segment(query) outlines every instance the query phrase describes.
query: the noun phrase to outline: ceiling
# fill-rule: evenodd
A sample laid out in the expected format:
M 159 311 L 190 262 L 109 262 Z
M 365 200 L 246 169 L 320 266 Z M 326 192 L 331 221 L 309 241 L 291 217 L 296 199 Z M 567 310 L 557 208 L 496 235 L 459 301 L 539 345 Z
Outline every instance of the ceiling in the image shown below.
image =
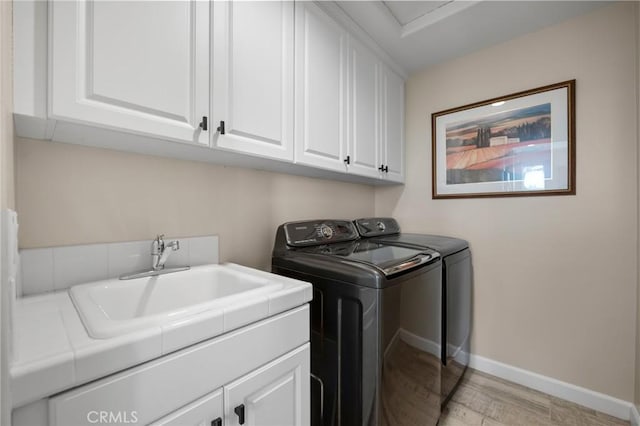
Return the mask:
M 452 0 L 446 1 L 384 1 L 382 2 L 389 10 L 398 23 L 398 24 L 403 26 L 430 13 L 434 13 L 437 9 L 453 2 Z
M 577 0 L 554 1 L 550 0 L 528 0 L 496 1 L 492 0 L 404 1 L 336 1 L 337 5 L 381 47 L 401 67 L 409 74 L 433 65 L 525 34 L 587 12 L 609 3 L 609 1 Z

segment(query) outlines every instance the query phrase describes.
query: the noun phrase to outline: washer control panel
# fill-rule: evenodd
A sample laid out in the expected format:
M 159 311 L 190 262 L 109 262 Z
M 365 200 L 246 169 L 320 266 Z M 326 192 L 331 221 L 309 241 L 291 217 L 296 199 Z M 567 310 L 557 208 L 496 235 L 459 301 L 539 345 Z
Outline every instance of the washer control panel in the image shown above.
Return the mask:
M 354 240 L 358 238 L 358 233 L 353 223 L 349 221 L 339 220 L 318 220 L 316 221 L 290 222 L 283 225 L 287 242 L 289 246 L 299 247 L 306 246 L 320 245 Z
M 354 221 L 360 236 L 367 237 L 371 237 L 385 235 L 396 234 L 400 232 L 399 226 L 396 220 L 392 218 L 362 218 Z

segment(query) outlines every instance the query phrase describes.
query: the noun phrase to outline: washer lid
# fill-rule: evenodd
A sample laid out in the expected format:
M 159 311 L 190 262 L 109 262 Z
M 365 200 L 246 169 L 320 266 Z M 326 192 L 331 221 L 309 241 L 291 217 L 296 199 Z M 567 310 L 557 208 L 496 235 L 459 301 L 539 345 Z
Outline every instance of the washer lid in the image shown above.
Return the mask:
M 332 256 L 337 260 L 341 260 L 369 265 L 380 271 L 386 276 L 390 276 L 419 266 L 437 259 L 441 256 L 436 251 L 424 248 L 417 248 L 405 247 L 380 243 L 367 240 L 361 240 L 355 242 L 311 247 L 307 247 L 299 250 L 304 252 Z
M 435 250 L 440 253 L 442 257 L 445 257 L 463 250 L 469 248 L 469 244 L 467 241 L 457 238 L 434 235 L 401 233 L 403 234 L 383 236 L 374 239 L 373 241 L 382 243 L 383 244 L 396 244 L 420 248 L 421 247 L 427 247 Z

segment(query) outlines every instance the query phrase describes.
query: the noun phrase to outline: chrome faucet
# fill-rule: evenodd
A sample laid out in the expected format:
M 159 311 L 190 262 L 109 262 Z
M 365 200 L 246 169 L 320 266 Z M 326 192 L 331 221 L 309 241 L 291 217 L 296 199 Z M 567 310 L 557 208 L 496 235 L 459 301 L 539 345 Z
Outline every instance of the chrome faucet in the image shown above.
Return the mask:
M 177 240 L 166 243 L 164 241 L 164 234 L 158 235 L 152 244 L 152 267 L 154 271 L 159 271 L 164 269 L 167 260 L 172 251 L 176 251 L 180 249 L 179 242 Z
M 152 243 L 151 253 L 152 257 L 152 269 L 128 274 L 120 275 L 119 280 L 126 280 L 156 276 L 181 271 L 190 270 L 189 266 L 176 267 L 172 268 L 165 268 L 165 263 L 172 252 L 180 249 L 179 241 L 175 240 L 165 244 L 164 235 L 157 235 L 157 236 Z

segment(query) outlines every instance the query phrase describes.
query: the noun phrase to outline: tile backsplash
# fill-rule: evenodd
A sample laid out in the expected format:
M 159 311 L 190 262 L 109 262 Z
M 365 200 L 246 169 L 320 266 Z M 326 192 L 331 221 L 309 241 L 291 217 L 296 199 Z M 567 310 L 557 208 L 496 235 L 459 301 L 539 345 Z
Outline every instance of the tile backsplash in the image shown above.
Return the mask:
M 117 277 L 124 274 L 151 269 L 151 240 L 139 241 L 29 249 L 20 250 L 20 278 L 17 291 L 19 297 L 66 289 L 77 284 Z M 165 238 L 166 242 L 178 240 L 180 244 L 180 250 L 172 252 L 165 265 L 168 268 L 182 266 L 193 266 L 219 263 L 218 236 L 203 236 L 187 238 Z

